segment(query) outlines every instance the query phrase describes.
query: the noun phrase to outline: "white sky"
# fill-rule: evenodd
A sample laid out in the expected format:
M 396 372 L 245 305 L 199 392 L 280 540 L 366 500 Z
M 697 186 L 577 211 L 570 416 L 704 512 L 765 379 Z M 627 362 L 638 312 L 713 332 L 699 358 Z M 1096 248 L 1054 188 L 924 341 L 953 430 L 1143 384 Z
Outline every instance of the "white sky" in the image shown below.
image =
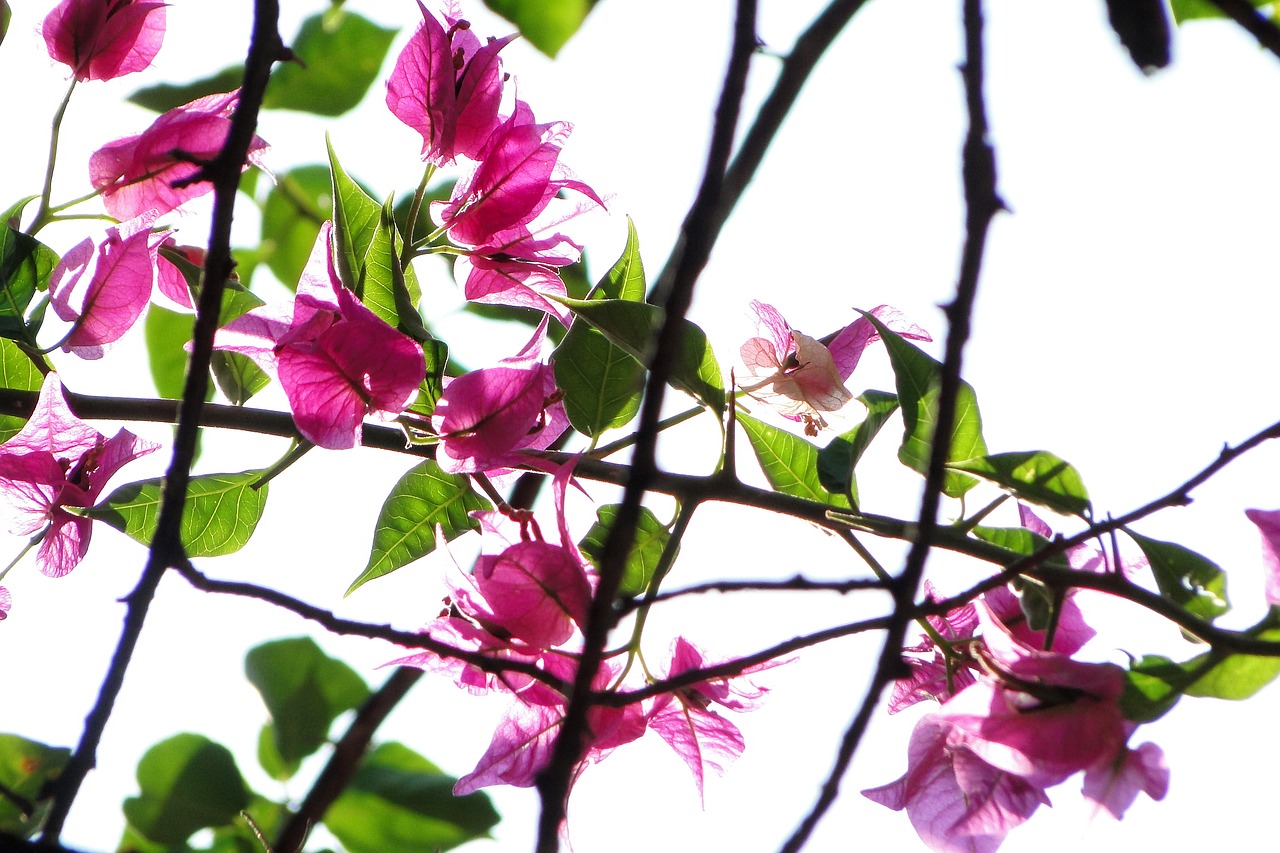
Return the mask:
M 1279 217 L 1280 64 L 1225 21 L 1180 30 L 1174 68 L 1148 80 L 1137 72 L 1105 26 L 1103 3 L 1047 5 L 1001 0 L 988 5 L 989 107 L 1003 195 L 1012 209 L 993 229 L 965 375 L 978 392 L 991 451 L 1048 448 L 1080 468 L 1099 512 L 1120 514 L 1173 487 L 1233 443 L 1280 417 L 1270 378 L 1278 355 L 1272 320 L 1280 309 L 1273 249 Z M 853 308 L 892 303 L 940 337 L 962 237 L 957 158 L 962 128 L 956 4 L 872 2 L 821 66 L 705 273 L 691 317 L 705 327 L 726 366 L 752 330 L 745 304 L 754 297 L 776 305 L 796 328 L 818 336 L 850 321 Z M 597 276 L 620 250 L 626 213 L 635 218 L 649 270 L 657 272 L 696 186 L 728 36 L 730 2 L 605 1 L 554 65 L 517 41 L 503 56 L 539 117 L 576 123 L 566 162 L 603 193 L 617 215 L 589 246 Z M 738 718 L 748 750 L 723 779 L 710 779 L 703 812 L 684 767 L 656 737 L 625 747 L 583 777 L 570 810 L 577 851 L 774 850 L 809 806 L 867 678 L 879 641 L 865 638 L 815 650 L 762 679 L 775 690 L 762 710 Z M 119 799 L 136 791 L 132 769 L 145 747 L 177 731 L 203 732 L 236 750 L 245 777 L 267 796 L 281 792 L 257 770 L 252 748 L 265 713 L 241 673 L 242 650 L 258 641 L 305 632 L 303 623 L 258 604 L 199 596 L 175 578 L 162 586 L 114 722 L 64 838 L 67 843 L 105 851 L 119 838 Z M 1138 735 L 1166 748 L 1174 779 L 1165 804 L 1140 801 L 1123 824 L 1089 823 L 1073 781 L 1051 792 L 1056 805 L 1013 833 L 1002 851 L 1129 850 L 1136 840 L 1167 849 L 1248 849 L 1273 829 L 1274 796 L 1250 777 L 1278 757 L 1260 733 L 1274 723 L 1278 695 L 1272 687 L 1250 704 L 1190 700 Z M 423 561 L 340 599 L 363 565 L 377 507 L 410 461 L 372 452 L 315 452 L 275 483 L 263 526 L 242 554 L 204 563 L 210 574 L 271 584 L 347 615 L 415 628 L 439 608 L 438 559 Z M 71 746 L 92 701 L 143 551 L 103 528 L 86 562 L 67 579 L 45 580 L 27 563 L 8 576 L 16 607 L 0 631 L 6 674 L 0 729 Z M 152 117 L 113 100 L 149 82 L 197 77 L 242 58 L 250 2 L 172 4 L 168 42 L 151 72 L 79 90 L 67 121 L 56 198 L 81 194 L 86 155 L 105 141 L 140 130 Z M 1261 613 L 1258 535 L 1241 510 L 1279 507 L 1280 448 L 1265 447 L 1197 492 L 1195 505 L 1144 521 L 1139 531 L 1198 549 L 1227 567 L 1241 626 Z M 814 529 L 708 506 L 687 542 L 672 584 L 735 576 L 842 576 L 850 555 Z M 883 601 L 745 596 L 710 598 L 657 615 L 647 645 L 655 657 L 677 631 L 722 657 L 879 610 Z M 346 168 L 383 194 L 417 184 L 419 139 L 384 111 L 379 91 L 363 109 L 337 123 L 279 112 L 263 118 L 276 169 L 323 160 L 326 127 Z M 46 4 L 19 4 L 0 61 L 7 88 L 0 205 L 39 189 L 47 121 L 65 84 L 33 34 Z M 906 819 L 855 794 L 901 774 L 913 715 L 878 718 L 840 801 L 809 849 L 922 849 Z M 482 754 L 501 706 L 425 680 L 383 729 L 459 776 Z M 523 332 L 486 330 L 456 313 L 457 293 L 432 270 L 424 311 L 471 364 L 507 355 Z M 918 483 L 893 460 L 893 424 L 859 476 L 867 509 L 908 517 L 915 509 Z M 75 390 L 151 394 L 137 334 L 122 347 L 135 361 L 60 365 Z M 1176 635 L 1127 610 L 1114 615 L 1100 658 L 1178 648 Z M 527 851 L 537 805 L 532 791 L 492 790 L 504 820 L 480 851 Z M 270 463 L 284 444 L 210 436 L 203 470 L 241 470 Z M 819 4 L 765 0 L 759 35 L 782 52 Z M 322 639 L 376 682 L 393 650 L 377 643 Z M 414 3 L 352 2 L 350 9 L 404 27 L 393 55 L 418 19 Z M 708 429 L 694 425 L 665 462 L 705 471 Z M 854 374 L 851 390 L 892 385 L 879 352 Z M 972 569 L 937 559 L 931 576 L 945 589 L 960 589 Z M 772 60 L 758 57 L 750 94 L 756 103 L 770 84 Z M 284 35 L 320 3 L 286 1 Z M 63 250 L 82 235 L 68 227 L 41 235 Z M 257 222 L 241 208 L 242 244 L 254 240 Z M 132 477 L 159 473 L 160 454 L 129 472 Z M 193 243 L 205 239 L 204 219 L 184 222 Z M 892 565 L 898 548 L 872 545 Z M 167 430 L 133 427 L 160 439 Z M 283 405 L 268 393 L 256 405 Z

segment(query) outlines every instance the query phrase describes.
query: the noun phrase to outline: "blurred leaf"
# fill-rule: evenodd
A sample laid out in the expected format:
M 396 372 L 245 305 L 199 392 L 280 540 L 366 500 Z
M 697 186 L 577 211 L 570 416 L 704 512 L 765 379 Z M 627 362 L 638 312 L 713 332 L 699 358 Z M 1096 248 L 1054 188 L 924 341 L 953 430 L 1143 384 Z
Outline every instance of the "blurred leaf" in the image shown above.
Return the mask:
M 267 194 L 262 210 L 260 256 L 277 279 L 288 288 L 295 290 L 317 238 L 321 226 L 329 217 L 332 206 L 332 185 L 328 167 L 318 164 L 297 167 L 280 176 Z
M 904 464 L 923 475 L 928 471 L 932 438 L 936 422 L 942 365 L 916 346 L 890 330 L 872 315 L 865 314 L 880 334 L 888 352 L 895 377 L 905 430 L 898 456 Z M 975 394 L 971 386 L 962 380 L 956 399 L 955 416 L 947 462 L 957 462 L 987 455 L 982 433 L 982 425 Z M 976 479 L 950 470 L 945 476 L 943 491 L 949 497 L 960 497 L 976 484 Z
M 612 343 L 643 364 L 647 361 L 654 333 L 661 321 L 662 310 L 653 305 L 616 299 L 559 299 L 577 315 L 597 329 Z M 684 329 L 680 351 L 675 354 L 671 385 L 688 393 L 718 413 L 723 412 L 725 403 L 724 386 L 718 363 L 703 330 L 688 320 L 681 322 Z
M 554 58 L 563 45 L 575 34 L 598 0 L 484 0 L 486 6 L 513 23 L 524 37 L 539 50 L 548 56 Z
M 1042 505 L 1064 515 L 1083 515 L 1092 507 L 1078 470 L 1058 457 L 1045 451 L 1025 451 L 997 454 L 948 464 L 949 468 L 977 475 L 998 484 L 1021 499 Z
M 2 43 L 8 31 L 12 15 L 12 11 L 8 0 L 0 0 L 0 43 Z
M 0 338 L 0 387 L 25 391 L 39 391 L 43 382 L 43 376 L 29 356 L 25 353 L 11 340 Z M 6 441 L 21 430 L 27 421 L 23 418 L 10 415 L 0 415 L 0 443 Z
M 49 804 L 40 797 L 46 784 L 58 777 L 71 755 L 71 750 L 63 747 L 54 747 L 13 734 L 0 734 L 0 786 L 25 801 L 23 805 L 32 808 L 28 815 L 11 796 L 0 796 L 0 832 L 14 834 L 21 838 L 29 838 L 39 829 L 47 815 Z
M 144 754 L 136 769 L 141 794 L 124 800 L 124 813 L 131 826 L 148 839 L 161 843 L 182 843 L 193 833 L 203 828 L 229 825 L 248 804 L 250 794 L 229 750 L 200 734 L 178 734 L 155 745 Z
M 194 318 L 192 314 L 173 311 L 153 303 L 148 309 L 144 323 L 146 345 L 151 375 L 159 397 L 170 399 L 181 399 L 184 387 L 188 354 L 183 347 L 191 340 Z M 212 386 L 206 395 L 206 400 L 212 396 Z
M 281 739 L 275 722 L 268 722 L 260 729 L 257 746 L 257 756 L 259 764 L 268 775 L 276 781 L 285 782 L 292 778 L 301 767 L 302 757 L 287 761 L 281 754 L 279 744 Z
M 1171 0 L 1170 4 L 1175 22 L 1179 24 L 1188 20 L 1208 18 L 1222 18 L 1226 17 L 1217 6 L 1209 0 Z M 1270 5 L 1274 0 L 1251 0 L 1253 6 L 1260 8 Z
M 898 408 L 898 401 L 895 395 L 869 389 L 858 398 L 867 408 L 867 413 L 862 422 L 851 430 L 831 440 L 828 445 L 819 451 L 817 459 L 817 471 L 820 484 L 829 492 L 846 496 L 854 510 L 858 508 L 859 498 L 855 470 L 862 455 L 888 419 Z
M 249 358 L 239 353 L 215 350 L 211 359 L 211 371 L 219 389 L 233 405 L 240 406 L 270 383 L 270 377 Z M 220 327 L 265 303 L 255 295 L 245 290 L 228 289 L 224 291 L 219 323 Z
M 669 530 L 648 507 L 641 507 L 635 531 L 635 538 L 626 562 L 618 593 L 622 598 L 640 595 L 648 588 L 669 538 Z M 596 521 L 579 544 L 582 554 L 598 567 L 606 540 L 617 516 L 619 505 L 606 505 L 598 508 Z
M 240 87 L 244 69 L 240 66 L 233 66 L 224 69 L 211 76 L 180 85 L 162 84 L 143 88 L 130 95 L 127 100 L 135 105 L 158 112 L 166 112 L 195 100 L 209 95 L 230 92 Z
M 366 567 L 346 591 L 348 595 L 369 580 L 386 575 L 431 552 L 437 547 L 436 527 L 440 526 L 447 541 L 478 527 L 478 522 L 468 514 L 473 511 L 492 509 L 492 504 L 475 492 L 468 477 L 444 472 L 434 460 L 427 459 L 415 466 L 398 481 L 384 503 L 376 524 L 370 556 Z
M 261 517 L 267 498 L 268 484 L 254 490 L 251 486 L 264 474 L 261 469 L 241 473 L 204 475 L 192 478 L 180 530 L 181 542 L 188 557 L 219 556 L 235 552 L 247 544 Z M 103 521 L 145 545 L 149 545 L 155 531 L 161 498 L 161 477 L 120 486 L 99 504 L 84 511 L 85 515 Z
M 37 290 L 47 290 L 50 276 L 60 259 L 55 252 L 34 238 L 7 225 L 0 225 L 0 336 L 21 339 L 28 336 L 25 312 Z
M 737 421 L 744 429 L 770 486 L 778 492 L 845 509 L 851 508 L 847 497 L 843 494 L 829 492 L 821 483 L 818 472 L 818 449 L 807 441 L 793 434 L 762 422 L 744 414 L 738 414 Z
M 268 642 L 250 649 L 245 660 L 246 676 L 262 696 L 274 724 L 272 730 L 278 755 L 286 765 L 297 762 L 313 753 L 327 741 L 329 729 L 339 715 L 360 705 L 370 694 L 369 688 L 356 672 L 343 662 L 327 656 L 311 638 L 301 637 Z
M 397 30 L 382 28 L 360 16 L 348 12 L 338 16 L 314 15 L 306 19 L 289 47 L 301 62 L 283 62 L 274 69 L 263 102 L 263 108 L 297 110 L 325 116 L 339 116 L 358 105 L 376 79 Z
M 1048 539 L 1023 527 L 1001 528 L 986 527 L 979 525 L 972 528 L 972 533 L 978 538 L 994 544 L 1020 555 L 1028 556 L 1037 552 L 1050 544 Z M 1045 565 L 1054 565 L 1055 559 L 1061 567 L 1066 565 L 1061 556 L 1048 561 Z
M 1226 597 L 1226 579 L 1223 570 L 1216 564 L 1199 554 L 1178 544 L 1142 537 L 1126 528 L 1125 532 L 1132 538 L 1146 556 L 1162 597 L 1176 604 L 1197 617 L 1209 621 L 1228 611 L 1230 607 Z
M 486 837 L 499 818 L 486 794 L 479 792 L 456 798 L 452 792 L 456 779 L 445 774 L 429 761 L 399 743 L 380 744 L 367 757 L 350 785 L 326 812 L 323 822 L 350 853 L 416 853 L 450 849 L 471 840 Z
M 1280 658 L 1238 654 L 1230 655 L 1188 686 L 1186 693 L 1192 696 L 1217 698 L 1237 701 L 1250 698 L 1280 675 Z M 1275 628 L 1254 634 L 1257 638 L 1272 641 L 1280 640 L 1280 630 Z M 1183 665 L 1191 669 L 1198 662 L 1206 659 L 1210 651 Z

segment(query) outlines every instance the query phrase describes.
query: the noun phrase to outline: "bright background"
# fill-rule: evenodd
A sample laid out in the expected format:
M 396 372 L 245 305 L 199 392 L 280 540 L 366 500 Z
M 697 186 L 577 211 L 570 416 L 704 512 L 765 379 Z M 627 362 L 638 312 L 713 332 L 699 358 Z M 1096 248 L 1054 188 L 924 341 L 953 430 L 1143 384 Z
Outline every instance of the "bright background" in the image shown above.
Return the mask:
M 1197 23 L 1178 32 L 1174 67 L 1150 79 L 1136 71 L 1106 26 L 1103 3 L 1043 4 L 1001 0 L 988 4 L 988 103 L 1003 196 L 1011 209 L 993 228 L 964 375 L 978 391 L 991 451 L 1048 448 L 1081 469 L 1099 514 L 1125 512 L 1187 479 L 1220 450 L 1276 420 L 1276 282 L 1280 65 L 1229 22 Z M 963 126 L 957 4 L 870 2 L 824 60 L 728 228 L 701 282 L 691 316 L 706 329 L 726 367 L 752 329 L 745 303 L 756 298 L 775 304 L 797 329 L 819 336 L 851 321 L 854 308 L 893 303 L 941 338 L 963 231 L 957 160 Z M 626 213 L 635 219 L 650 272 L 659 269 L 697 185 L 727 47 L 731 3 L 604 0 L 554 64 L 518 41 L 503 56 L 539 117 L 576 123 L 565 161 L 610 199 L 614 214 L 588 246 L 595 277 L 620 251 Z M 628 746 L 585 774 L 570 809 L 576 851 L 774 850 L 811 804 L 870 673 L 879 638 L 867 637 L 812 650 L 760 678 L 774 691 L 762 709 L 738 718 L 748 750 L 724 778 L 709 781 L 703 810 L 684 767 L 656 737 Z M 200 596 L 176 578 L 164 581 L 95 771 L 82 793 L 63 841 L 95 851 L 115 845 L 139 754 L 177 731 L 201 732 L 233 748 L 251 785 L 271 797 L 280 790 L 257 770 L 252 748 L 266 713 L 241 672 L 243 650 L 260 641 L 309 631 L 301 621 L 257 603 Z M 1245 704 L 1190 700 L 1137 736 L 1164 746 L 1174 777 L 1166 803 L 1139 802 L 1121 825 L 1090 819 L 1073 780 L 1052 792 L 1055 805 L 1012 834 L 1003 851 L 1129 850 L 1135 842 L 1172 849 L 1255 849 L 1273 830 L 1274 795 L 1254 778 L 1274 766 L 1275 687 Z M 391 454 L 314 452 L 276 482 L 260 531 L 241 554 L 203 564 L 211 575 L 269 584 L 346 615 L 416 628 L 439 609 L 438 555 L 340 598 L 362 566 L 381 499 L 411 462 Z M 1 628 L 0 730 L 73 746 L 117 637 L 126 594 L 145 559 L 141 548 L 102 528 L 86 563 L 66 579 L 43 579 L 28 562 L 9 575 L 15 610 Z M 150 82 L 192 79 L 242 59 L 251 3 L 173 3 L 166 46 L 147 73 L 78 89 L 65 126 L 55 201 L 83 193 L 86 156 L 103 142 L 141 130 L 153 117 L 117 99 Z M 1238 626 L 1262 613 L 1258 536 L 1242 509 L 1280 507 L 1280 448 L 1252 453 L 1195 494 L 1195 504 L 1142 522 L 1139 531 L 1202 551 L 1228 569 Z M 842 577 L 854 570 L 848 552 L 818 530 L 742 510 L 706 506 L 686 541 L 673 586 L 718 577 Z M 718 656 L 749 652 L 790 636 L 884 611 L 883 599 L 746 595 L 701 598 L 657 613 L 646 644 L 656 659 L 679 631 Z M 346 168 L 381 194 L 412 189 L 420 173 L 418 137 L 385 112 L 377 89 L 366 106 L 337 123 L 290 113 L 266 113 L 259 133 L 273 145 L 273 167 L 323 161 L 326 128 Z M 66 84 L 35 33 L 48 4 L 18 4 L 0 59 L 6 102 L 0 204 L 39 190 L 48 120 Z M 809 849 L 921 849 L 905 817 L 870 803 L 855 792 L 898 777 L 915 713 L 877 718 L 838 804 Z M 481 755 L 503 706 L 425 679 L 383 728 L 459 776 Z M 459 297 L 438 266 L 425 266 L 427 317 L 467 363 L 484 364 L 515 350 L 523 329 L 496 330 L 458 312 Z M 859 472 L 867 510 L 911 517 L 920 481 L 895 463 L 892 423 Z M 1122 608 L 1107 621 L 1098 659 L 1165 650 L 1187 655 L 1175 632 Z M 69 388 L 92 393 L 152 394 L 144 362 L 113 357 L 96 364 L 60 361 Z M 529 850 L 537 808 L 532 791 L 491 790 L 504 821 L 478 851 Z M 226 434 L 208 437 L 202 470 L 243 470 L 272 462 L 285 443 Z M 782 54 L 820 5 L 765 0 L 758 34 Z M 662 446 L 666 465 L 705 472 L 715 429 L 696 422 Z M 376 683 L 395 648 L 357 639 L 321 639 Z M 351 1 L 350 10 L 404 29 L 392 57 L 417 23 L 415 4 Z M 960 561 L 934 558 L 930 576 L 952 592 L 976 576 Z M 876 351 L 849 386 L 892 388 L 886 362 Z M 776 62 L 763 55 L 754 62 L 750 102 L 767 93 Z M 284 36 L 320 3 L 286 2 Z M 84 236 L 72 225 L 40 235 L 62 251 Z M 190 242 L 204 242 L 207 222 L 199 212 L 178 223 Z M 468 8 L 479 33 L 505 34 L 510 27 Z M 240 245 L 256 240 L 255 214 L 240 206 Z M 159 474 L 166 460 L 161 453 L 129 470 L 130 478 Z M 593 508 L 583 499 L 573 510 L 583 532 Z M 891 567 L 901 549 L 872 543 Z M 129 426 L 160 441 L 168 428 Z M 284 406 L 273 390 L 254 404 Z M 120 349 L 141 353 L 138 331 Z

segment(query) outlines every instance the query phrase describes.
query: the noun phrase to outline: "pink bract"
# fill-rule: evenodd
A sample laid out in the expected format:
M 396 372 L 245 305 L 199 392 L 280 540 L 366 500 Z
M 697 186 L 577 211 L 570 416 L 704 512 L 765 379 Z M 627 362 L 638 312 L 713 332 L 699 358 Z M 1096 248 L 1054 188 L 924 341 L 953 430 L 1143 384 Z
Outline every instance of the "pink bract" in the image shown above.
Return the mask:
M 366 414 L 388 419 L 398 416 L 415 394 L 425 375 L 425 360 L 420 345 L 382 321 L 341 285 L 333 263 L 330 223 L 324 223 L 298 286 L 293 306 L 266 306 L 247 313 L 220 330 L 215 338 L 215 348 L 239 352 L 255 360 L 261 367 L 278 375 L 300 433 L 318 446 L 333 449 L 350 448 L 360 443 L 361 426 Z
M 50 56 L 55 60 L 70 66 L 77 80 L 108 80 L 145 69 L 149 66 L 162 45 L 166 24 L 165 3 L 146 0 L 63 0 L 44 19 L 42 30 Z
M 87 552 L 93 526 L 89 518 L 69 512 L 64 507 L 92 507 L 109 480 L 125 464 L 156 449 L 160 446 L 122 430 L 109 439 L 74 416 L 67 405 L 56 373 L 46 375 L 35 410 L 23 429 L 0 447 L 0 489 L 12 518 L 11 533 L 28 536 L 46 530 L 35 557 L 43 574 L 58 578 L 73 570 Z
M 12 604 L 12 597 L 10 592 L 4 587 L 0 585 L 0 621 L 6 619 L 11 608 Z
M 1086 799 L 1094 803 L 1099 813 L 1104 813 L 1117 820 L 1121 819 L 1140 793 L 1145 793 L 1153 800 L 1161 801 L 1168 792 L 1170 773 L 1161 748 L 1152 743 L 1144 743 L 1135 749 L 1126 748 L 1109 760 L 1100 762 L 1087 770 L 1084 777 L 1083 793 Z
M 1258 528 L 1262 538 L 1263 563 L 1265 570 L 1265 597 L 1269 605 L 1280 605 L 1280 510 L 1271 510 L 1247 509 L 1245 514 Z
M 109 346 L 125 334 L 141 315 L 151 296 L 156 275 L 157 249 L 162 236 L 153 237 L 148 229 L 155 216 L 147 215 L 107 230 L 107 238 L 98 247 L 95 260 L 92 241 L 86 239 L 68 251 L 55 268 L 50 279 L 50 300 L 55 312 L 61 319 L 75 323 L 74 329 L 61 344 L 62 349 L 86 359 L 100 359 Z
M 205 97 L 164 113 L 143 133 L 109 143 L 91 155 L 89 163 L 90 181 L 94 188 L 101 191 L 104 205 L 112 216 L 121 220 L 131 219 L 151 209 L 159 216 L 211 191 L 213 186 L 207 181 L 198 181 L 181 186 L 175 186 L 200 172 L 200 163 L 213 159 L 224 145 L 238 99 L 238 91 Z M 244 168 L 260 163 L 267 144 L 255 135 Z
M 515 36 L 491 40 L 482 47 L 465 20 L 449 20 L 447 29 L 419 2 L 423 23 L 400 54 L 387 84 L 387 106 L 393 114 L 423 137 L 422 155 L 427 161 L 438 164 L 451 162 L 460 155 L 475 159 L 494 129 L 501 124 L 498 113 L 502 98 L 503 78 L 499 53 Z

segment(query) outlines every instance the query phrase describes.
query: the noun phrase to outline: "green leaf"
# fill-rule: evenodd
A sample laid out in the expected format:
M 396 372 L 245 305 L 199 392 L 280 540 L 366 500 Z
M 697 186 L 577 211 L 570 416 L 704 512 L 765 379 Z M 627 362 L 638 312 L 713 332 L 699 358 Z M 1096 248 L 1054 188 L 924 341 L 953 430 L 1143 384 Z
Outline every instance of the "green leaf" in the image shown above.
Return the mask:
M 1178 544 L 1142 537 L 1126 528 L 1126 532 L 1139 547 L 1147 558 L 1162 597 L 1176 604 L 1197 617 L 1210 621 L 1230 609 L 1226 596 L 1226 579 L 1223 570 L 1216 564 L 1199 554 Z
M 0 225 L 6 225 L 15 230 L 21 230 L 21 216 L 24 210 L 29 203 L 41 197 L 37 195 L 29 195 L 21 198 L 2 213 L 0 213 Z
M 597 0 L 484 0 L 486 6 L 516 25 L 522 36 L 547 56 L 554 58 L 558 52 L 580 27 Z
M 8 0 L 0 0 L 0 43 L 2 43 L 8 31 L 12 15 L 12 11 Z
M 1125 692 L 1120 703 L 1126 718 L 1139 722 L 1149 722 L 1163 715 L 1184 695 L 1238 701 L 1250 698 L 1280 675 L 1280 658 L 1239 654 L 1223 656 L 1211 650 L 1185 662 L 1177 663 L 1164 656 L 1146 656 L 1131 663 Z M 1251 636 L 1273 642 L 1280 639 L 1280 628 L 1257 627 L 1246 632 Z
M 370 556 L 366 567 L 347 591 L 348 595 L 369 580 L 386 575 L 431 552 L 437 547 L 436 527 L 441 526 L 446 542 L 479 525 L 469 512 L 492 509 L 492 504 L 475 492 L 468 477 L 444 472 L 434 460 L 424 460 L 404 475 L 393 488 L 383 505 L 376 524 Z
M 281 283 L 294 290 L 312 251 L 322 224 L 329 218 L 332 207 L 332 185 L 329 168 L 324 165 L 314 164 L 296 168 L 280 176 L 267 194 L 262 208 L 260 249 L 261 259 Z
M 48 812 L 49 803 L 41 798 L 45 785 L 58 777 L 71 755 L 71 749 L 54 747 L 13 734 L 0 734 L 0 785 L 22 799 L 33 808 L 32 814 L 26 814 L 12 798 L 0 795 L 0 832 L 11 833 L 23 838 L 31 837 L 41 826 Z
M 184 387 L 188 354 L 183 347 L 191 340 L 194 318 L 192 314 L 173 311 L 153 303 L 149 308 L 144 322 L 146 343 L 150 370 L 159 397 L 170 399 L 181 399 Z M 212 388 L 206 398 L 211 396 Z
M 381 221 L 383 207 L 343 170 L 330 141 L 326 138 L 331 173 L 333 206 L 332 216 L 335 263 L 342 285 L 363 298 L 361 287 L 364 259 Z
M 7 225 L 0 225 L 0 336 L 21 339 L 27 336 L 27 324 L 24 317 L 27 308 L 37 290 L 47 290 L 50 276 L 60 257 L 52 250 L 34 238 Z
M 383 28 L 355 14 L 346 12 L 337 16 L 319 14 L 306 18 L 289 47 L 301 62 L 284 62 L 274 69 L 263 102 L 263 108 L 297 110 L 325 116 L 339 116 L 358 105 L 376 78 L 397 30 Z
M 270 377 L 249 358 L 239 353 L 215 350 L 211 359 L 211 371 L 219 389 L 233 405 L 241 406 L 271 382 Z M 220 327 L 265 303 L 255 295 L 244 290 L 228 289 L 224 291 L 219 323 Z
M 1280 675 L 1280 658 L 1238 654 L 1230 655 L 1188 686 L 1186 693 L 1192 696 L 1217 698 L 1236 701 L 1250 698 Z M 1280 640 L 1280 629 L 1270 629 L 1256 634 L 1259 639 L 1273 641 Z M 1192 667 L 1212 653 L 1208 652 L 1183 666 Z
M 972 528 L 972 533 L 978 538 L 997 545 L 1022 556 L 1028 556 L 1037 552 L 1050 544 L 1048 539 L 1023 527 L 1001 528 L 986 527 L 979 525 Z M 1067 566 L 1062 557 L 1056 557 L 1045 564 L 1054 566 L 1054 559 L 1062 566 Z
M 232 66 L 222 70 L 211 76 L 180 85 L 161 84 L 140 89 L 126 99 L 131 103 L 158 112 L 165 112 L 205 96 L 232 91 L 240 87 L 243 76 L 243 66 Z
M 619 299 L 631 302 L 644 302 L 647 291 L 647 282 L 639 247 L 638 233 L 629 215 L 627 221 L 628 231 L 625 245 L 622 253 L 616 262 L 590 292 L 588 299 Z
M 286 765 L 295 763 L 310 755 L 326 742 L 331 725 L 339 715 L 360 705 L 370 694 L 369 688 L 356 672 L 343 662 L 326 655 L 311 638 L 302 637 L 267 642 L 248 651 L 245 661 L 246 676 L 262 696 L 273 721 L 274 744 L 279 756 Z
M 257 747 L 257 756 L 259 764 L 268 775 L 276 781 L 285 782 L 292 778 L 301 767 L 302 759 L 286 760 L 281 754 L 279 745 L 281 738 L 277 727 L 274 722 L 269 722 L 260 729 Z
M 235 552 L 247 544 L 261 518 L 267 498 L 268 485 L 253 490 L 252 485 L 262 477 L 262 469 L 242 473 L 202 475 L 191 479 L 186 506 L 180 528 L 181 542 L 188 557 L 219 556 Z M 102 521 L 145 545 L 149 545 L 154 534 L 161 500 L 161 478 L 122 485 L 97 506 L 85 510 L 85 515 Z
M 203 828 L 229 825 L 248 804 L 250 794 L 229 750 L 201 735 L 187 733 L 177 735 L 155 745 L 144 754 L 136 769 L 141 795 L 126 799 L 123 808 L 130 825 L 149 840 L 161 843 L 175 844 L 184 842 L 193 833 Z
M 662 310 L 650 304 L 614 299 L 558 299 L 579 317 L 601 332 L 607 339 L 641 363 L 646 364 L 655 331 L 661 322 Z M 680 351 L 676 353 L 670 384 L 688 393 L 719 413 L 723 413 L 725 402 L 724 385 L 717 360 L 701 328 L 687 320 L 682 322 L 683 330 Z
M 819 451 L 817 461 L 817 471 L 820 484 L 829 492 L 846 496 L 852 508 L 857 509 L 859 500 L 855 469 L 862 455 L 888 419 L 899 408 L 896 395 L 869 389 L 858 398 L 867 407 L 867 413 L 862 422 L 851 430 L 831 440 L 826 447 Z
M 741 413 L 736 419 L 744 429 L 768 482 L 778 492 L 845 509 L 851 508 L 848 498 L 843 494 L 830 492 L 821 483 L 818 472 L 818 449 L 806 440 Z
M 1209 0 L 1171 0 L 1171 8 L 1175 23 L 1180 24 L 1185 21 L 1197 19 L 1226 17 L 1222 11 Z M 1259 8 L 1269 5 L 1275 0 L 1251 0 L 1253 6 Z
M 362 257 L 359 275 L 363 302 L 371 311 L 390 325 L 420 342 L 430 338 L 418 311 L 418 304 L 421 299 L 421 290 L 413 267 L 402 267 L 400 260 L 401 239 L 395 222 L 392 201 L 390 197 L 380 210 L 380 218 Z
M 1091 508 L 1087 492 L 1078 471 L 1059 457 L 1045 451 L 1024 451 L 991 455 L 948 464 L 949 468 L 973 474 L 996 483 L 1021 499 L 1045 506 L 1059 513 L 1069 515 L 1087 515 Z
M 931 450 L 931 443 L 937 417 L 939 387 L 942 373 L 942 365 L 920 349 L 887 328 L 875 316 L 864 314 L 880 334 L 886 346 L 894 373 L 905 429 L 898 457 L 904 464 L 921 474 L 927 474 Z M 956 398 L 955 421 L 952 431 L 947 462 L 957 462 L 987 455 L 982 433 L 981 420 L 975 393 L 969 384 L 962 381 Z M 951 471 L 945 474 L 943 493 L 950 497 L 960 497 L 978 482 L 966 475 Z
M 1181 697 L 1192 676 L 1184 665 L 1176 663 L 1167 657 L 1152 655 L 1131 662 L 1120 704 L 1125 719 L 1140 723 L 1151 722 L 1168 712 Z
M 619 598 L 638 596 L 648 588 L 669 539 L 669 530 L 650 509 L 641 507 L 634 540 L 626 562 L 618 593 Z M 606 540 L 617 516 L 619 505 L 604 505 L 597 510 L 597 520 L 579 544 L 582 554 L 598 567 Z
M 0 387 L 24 391 L 39 391 L 44 378 L 30 357 L 20 349 L 16 343 L 7 339 L 0 339 Z M 23 418 L 10 415 L 0 415 L 0 443 L 8 440 L 20 431 L 27 421 Z
M 431 762 L 399 743 L 382 743 L 370 753 L 350 785 L 326 812 L 323 822 L 350 853 L 415 853 L 450 849 L 471 840 L 486 837 L 499 818 L 486 794 L 479 792 L 456 798 L 451 792 L 457 779 L 444 773 Z

